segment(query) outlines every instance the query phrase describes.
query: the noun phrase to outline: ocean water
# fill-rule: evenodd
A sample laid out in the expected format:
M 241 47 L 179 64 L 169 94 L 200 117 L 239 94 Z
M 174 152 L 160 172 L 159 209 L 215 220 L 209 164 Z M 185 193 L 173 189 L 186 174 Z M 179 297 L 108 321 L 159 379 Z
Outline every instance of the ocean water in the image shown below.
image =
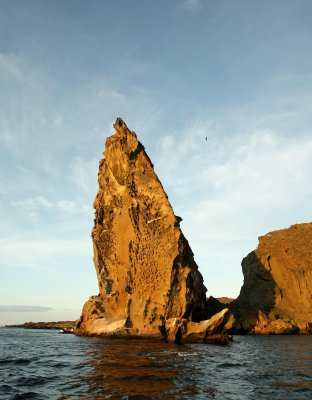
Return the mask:
M 113 339 L 80 337 L 60 334 L 56 331 L 30 330 L 3 328 L 0 331 L 0 399 L 174 399 L 312 399 L 312 336 L 235 336 L 233 343 L 226 346 L 207 344 L 197 344 L 179 345 L 133 339 Z

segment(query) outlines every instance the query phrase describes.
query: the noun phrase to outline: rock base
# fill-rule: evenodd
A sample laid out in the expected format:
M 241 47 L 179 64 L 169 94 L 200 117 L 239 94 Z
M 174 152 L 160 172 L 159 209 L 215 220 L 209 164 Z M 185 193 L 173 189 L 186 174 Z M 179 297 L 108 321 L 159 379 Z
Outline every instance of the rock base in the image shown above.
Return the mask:
M 163 325 L 159 325 L 157 330 L 152 333 L 140 329 L 127 326 L 127 319 L 109 318 L 105 317 L 105 313 L 99 296 L 92 296 L 85 305 L 83 314 L 74 332 L 77 335 L 115 337 L 128 337 L 161 339 L 173 343 L 191 343 L 202 342 L 222 344 L 227 343 L 232 339 L 225 333 L 232 328 L 235 320 L 233 315 L 229 309 L 225 309 L 215 315 L 211 318 L 197 323 L 181 318 L 171 318 L 166 320 Z

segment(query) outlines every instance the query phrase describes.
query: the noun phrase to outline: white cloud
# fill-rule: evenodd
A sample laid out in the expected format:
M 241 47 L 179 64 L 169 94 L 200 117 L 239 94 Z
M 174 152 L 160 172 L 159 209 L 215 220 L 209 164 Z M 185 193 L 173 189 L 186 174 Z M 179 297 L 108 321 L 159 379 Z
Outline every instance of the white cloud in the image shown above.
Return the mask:
M 10 153 L 14 153 L 16 150 L 17 146 L 17 142 L 15 136 L 7 130 L 6 129 L 2 129 L 0 133 L 0 139 L 4 146 Z
M 53 209 L 53 211 L 59 211 L 72 214 L 84 214 L 89 213 L 91 208 L 91 204 L 84 204 L 84 203 L 66 199 L 62 199 L 57 201 L 48 200 L 43 195 L 16 200 L 11 203 L 15 207 L 24 209 L 29 211 L 28 215 L 34 217 L 38 217 L 38 211 L 48 209 Z
M 53 122 L 52 122 L 54 126 L 59 127 L 63 125 L 64 121 L 64 116 L 62 114 L 58 113 L 56 113 L 53 118 Z
M 174 144 L 174 140 L 173 136 L 169 135 L 168 135 L 161 137 L 161 144 L 162 150 L 167 150 L 168 148 L 172 148 L 173 144 Z
M 69 167 L 69 178 L 74 182 L 78 189 L 90 195 L 90 194 L 95 195 L 96 176 L 97 176 L 99 159 L 85 160 L 78 156 L 77 155 L 72 162 Z
M 184 8 L 185 8 L 191 11 L 191 12 L 195 12 L 201 9 L 202 7 L 201 0 L 185 0 L 183 4 Z
M 47 199 L 43 196 L 39 195 L 41 196 L 31 197 L 27 198 L 18 200 L 12 202 L 12 205 L 16 207 L 20 207 L 26 209 L 50 208 L 52 207 L 52 203 Z
M 71 200 L 59 200 L 61 201 L 57 201 L 56 204 L 59 210 L 69 213 L 73 214 L 88 213 L 90 212 L 91 205 L 85 204 L 78 204 L 78 203 Z
M 155 165 L 160 178 L 176 213 L 183 218 L 182 229 L 189 241 L 209 289 L 215 295 L 228 294 L 234 296 L 238 294 L 242 281 L 240 270 L 240 261 L 257 246 L 257 237 L 270 231 L 287 227 L 295 223 L 311 221 L 310 202 L 312 195 L 312 152 L 311 117 L 306 106 L 307 99 L 303 97 L 296 97 L 268 105 L 254 104 L 238 110 L 232 109 L 222 110 L 206 118 L 197 118 L 184 129 L 165 136 L 160 140 Z M 297 125 L 299 129 L 295 133 L 292 129 L 293 122 L 298 121 Z M 223 281 L 226 275 L 228 283 Z
M 127 102 L 126 101 L 126 96 L 122 94 L 117 91 L 113 90 L 112 89 L 110 93 L 113 97 L 117 98 L 117 100 L 121 101 L 123 103 Z
M 21 59 L 19 59 L 16 55 L 12 54 L 6 54 L 0 53 L 0 75 L 4 77 L 9 77 L 20 81 L 24 81 L 24 74 L 20 66 L 21 64 Z

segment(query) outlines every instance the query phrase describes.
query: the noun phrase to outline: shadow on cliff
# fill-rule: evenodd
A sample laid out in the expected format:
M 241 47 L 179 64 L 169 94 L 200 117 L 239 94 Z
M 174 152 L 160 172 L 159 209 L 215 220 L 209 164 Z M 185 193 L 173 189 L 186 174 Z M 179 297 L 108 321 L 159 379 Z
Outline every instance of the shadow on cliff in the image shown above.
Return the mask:
M 235 318 L 235 324 L 229 333 L 236 334 L 243 334 L 251 331 L 259 320 L 259 310 L 267 316 L 274 319 L 280 317 L 277 315 L 272 316 L 272 311 L 276 303 L 276 291 L 277 285 L 271 273 L 270 256 L 265 260 L 266 266 L 257 256 L 255 251 L 251 251 L 242 261 L 242 265 L 244 281 L 237 299 L 228 304 L 223 303 L 212 297 L 208 298 L 206 304 L 206 311 L 208 318 L 225 308 L 230 308 Z

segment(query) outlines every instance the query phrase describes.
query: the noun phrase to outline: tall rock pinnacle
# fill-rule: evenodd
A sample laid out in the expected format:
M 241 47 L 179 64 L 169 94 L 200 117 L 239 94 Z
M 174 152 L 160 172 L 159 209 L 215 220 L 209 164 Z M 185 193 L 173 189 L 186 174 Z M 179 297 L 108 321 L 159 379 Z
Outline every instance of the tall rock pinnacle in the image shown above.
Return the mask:
M 100 161 L 98 178 L 99 189 L 94 202 L 95 214 L 95 222 L 92 232 L 94 255 L 94 262 L 100 291 L 99 296 L 92 296 L 85 305 L 78 327 L 83 334 L 125 334 L 158 336 L 162 334 L 166 321 L 172 318 L 183 318 L 190 321 L 199 321 L 203 319 L 206 296 L 206 289 L 203 283 L 203 279 L 194 260 L 192 251 L 179 226 L 181 219 L 175 215 L 160 181 L 154 171 L 153 165 L 134 132 L 130 131 L 122 119 L 118 118 L 113 126 L 117 132 L 106 140 L 105 158 Z

